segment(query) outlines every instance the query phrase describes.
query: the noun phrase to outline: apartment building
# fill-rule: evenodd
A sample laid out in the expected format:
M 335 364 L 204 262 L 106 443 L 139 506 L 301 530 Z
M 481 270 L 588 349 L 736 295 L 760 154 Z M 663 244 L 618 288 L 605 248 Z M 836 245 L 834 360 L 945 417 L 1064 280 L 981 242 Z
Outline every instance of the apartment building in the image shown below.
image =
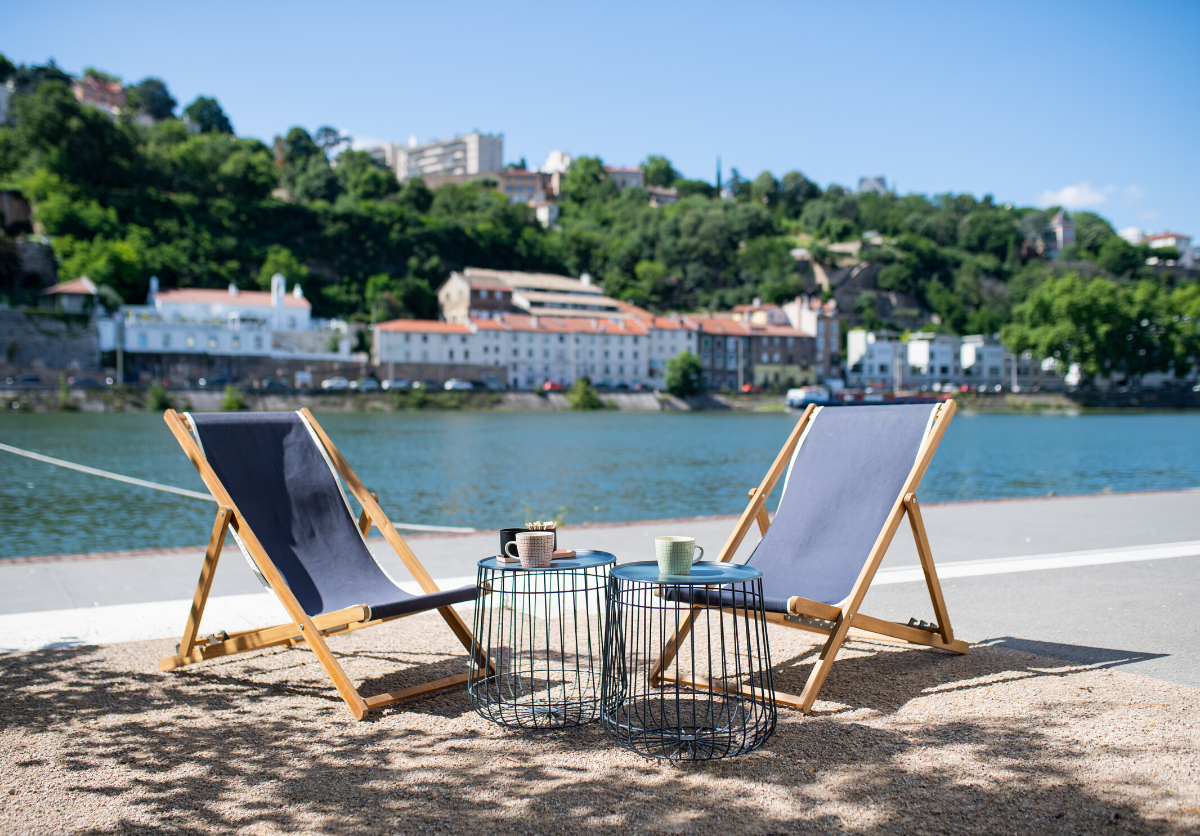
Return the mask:
M 904 369 L 908 363 L 908 345 L 898 339 L 899 334 L 885 331 L 871 332 L 860 329 L 853 329 L 847 333 L 846 383 L 853 388 L 900 388 L 903 384 Z
M 789 325 L 751 325 L 749 343 L 753 382 L 756 386 L 774 388 L 809 385 L 817 382 L 818 370 L 815 361 L 816 338 L 801 334 Z
M 705 387 L 719 389 L 738 389 L 745 383 L 753 380 L 753 364 L 750 352 L 751 325 L 725 317 L 700 317 L 695 320 L 699 326 L 699 354 L 702 371 L 702 379 Z
M 804 335 L 814 338 L 815 342 L 814 364 L 816 368 L 816 376 L 819 381 L 841 379 L 844 373 L 842 366 L 842 335 L 840 318 L 835 298 L 823 303 L 819 297 L 800 296 L 781 306 L 790 324 Z
M 471 318 L 484 318 L 507 312 L 553 317 L 597 317 L 624 318 L 634 315 L 629 306 L 605 296 L 600 288 L 592 284 L 589 275 L 578 279 L 558 275 L 495 270 L 483 268 L 466 268 L 461 273 L 454 271 L 437 290 L 442 320 L 450 322 L 464 322 Z
M 645 188 L 645 172 L 640 168 L 633 168 L 605 166 L 604 170 L 607 178 L 613 182 L 619 191 L 631 187 Z
M 672 315 L 670 316 L 655 316 L 643 321 L 650 327 L 647 374 L 651 386 L 660 390 L 664 388 L 667 363 L 673 358 L 685 352 L 690 352 L 699 356 L 699 323 L 688 316 Z
M 75 99 L 82 104 L 89 105 L 114 116 L 119 114 L 126 107 L 127 101 L 126 91 L 121 82 L 117 81 L 106 82 L 88 74 L 81 79 L 73 80 L 72 89 Z
M 906 346 L 907 372 L 894 378 L 897 387 L 902 386 L 936 391 L 957 387 L 963 382 L 962 359 L 962 340 L 958 336 L 936 333 L 912 333 Z M 980 344 L 979 353 L 982 358 L 983 348 Z
M 386 143 L 365 150 L 391 168 L 399 180 L 417 177 L 431 178 L 440 175 L 474 175 L 501 171 L 503 167 L 503 135 L 474 132 L 449 139 L 419 144 L 413 136 L 407 145 L 400 143 Z
M 523 314 L 503 314 L 459 323 L 418 320 L 396 320 L 375 326 L 374 357 L 376 364 L 421 363 L 480 367 L 482 378 L 515 388 L 536 389 L 549 381 L 569 387 L 578 377 L 588 377 L 598 386 L 613 388 L 649 386 L 650 327 L 635 318 L 621 319 L 534 316 Z
M 1164 232 L 1157 234 L 1149 235 L 1141 238 L 1139 242 L 1146 244 L 1152 249 L 1164 248 L 1177 250 L 1181 256 L 1176 262 L 1180 267 L 1191 268 L 1195 265 L 1194 252 L 1191 243 L 1191 237 L 1183 234 L 1171 232 Z

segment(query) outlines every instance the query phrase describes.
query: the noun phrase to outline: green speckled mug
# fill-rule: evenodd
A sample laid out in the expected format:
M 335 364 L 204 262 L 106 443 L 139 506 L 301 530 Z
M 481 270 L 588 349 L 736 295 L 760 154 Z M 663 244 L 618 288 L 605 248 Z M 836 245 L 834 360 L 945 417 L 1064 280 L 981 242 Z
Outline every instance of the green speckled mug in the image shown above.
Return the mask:
M 695 537 L 677 536 L 657 536 L 655 540 L 655 550 L 659 569 L 662 574 L 677 575 L 689 575 L 692 562 L 702 558 L 704 553 L 703 548 L 696 545 Z M 698 548 L 699 554 L 694 554 Z

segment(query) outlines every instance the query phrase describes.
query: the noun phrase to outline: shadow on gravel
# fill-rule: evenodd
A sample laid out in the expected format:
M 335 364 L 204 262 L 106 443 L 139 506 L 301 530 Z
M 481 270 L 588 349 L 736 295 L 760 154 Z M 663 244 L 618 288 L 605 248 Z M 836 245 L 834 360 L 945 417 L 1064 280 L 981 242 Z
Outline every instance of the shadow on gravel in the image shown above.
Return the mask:
M 1058 643 L 1008 637 L 1001 637 L 980 642 L 981 646 L 1000 648 L 1021 651 L 1046 657 L 1094 667 L 1107 668 L 1167 657 L 1169 654 L 1143 652 Z
M 949 699 L 1015 680 L 1047 681 L 1080 673 L 1028 653 L 981 647 L 964 658 L 923 650 L 854 648 L 837 663 L 821 698 L 850 708 L 807 717 L 782 709 L 778 731 L 761 750 L 733 760 L 676 767 L 642 759 L 612 745 L 597 725 L 547 733 L 509 732 L 472 714 L 463 688 L 389 708 L 366 723 L 354 723 L 306 649 L 287 650 L 163 676 L 152 668 L 168 643 L 61 649 L 0 657 L 5 687 L 0 730 L 6 760 L 5 832 L 327 833 L 621 833 L 634 831 L 729 834 L 842 832 L 889 836 L 899 833 L 1177 833 L 1167 821 L 1146 819 L 1128 802 L 1102 794 L 1082 777 L 1089 748 L 1054 731 L 1095 717 L 1096 703 L 1066 703 L 1032 694 L 1017 709 L 998 700 L 995 712 L 967 711 Z M 383 689 L 462 667 L 465 655 L 451 650 L 418 653 L 380 649 L 392 637 L 380 628 L 375 642 L 332 642 L 355 676 Z M 778 666 L 783 688 L 801 686 L 812 654 L 801 653 Z M 1108 759 L 1143 755 L 1126 736 L 1106 748 Z M 896 721 L 891 714 L 913 700 L 926 700 L 929 710 Z

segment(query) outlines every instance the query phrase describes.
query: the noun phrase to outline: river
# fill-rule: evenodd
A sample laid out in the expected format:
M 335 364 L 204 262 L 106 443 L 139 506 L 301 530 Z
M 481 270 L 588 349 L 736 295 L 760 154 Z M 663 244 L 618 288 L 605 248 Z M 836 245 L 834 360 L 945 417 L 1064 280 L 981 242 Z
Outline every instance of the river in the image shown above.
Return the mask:
M 798 417 L 793 414 L 671 413 L 440 413 L 322 414 L 318 419 L 394 521 L 491 528 L 561 515 L 565 524 L 737 513 L 744 507 L 747 490 L 758 483 Z M 919 491 L 923 502 L 1200 487 L 1200 413 L 1061 414 L 1041 415 L 958 412 Z M 196 545 L 205 541 L 212 523 L 213 504 L 69 471 L 0 451 L 0 557 Z M 203 486 L 158 414 L 0 414 L 0 440 L 12 446 L 166 484 L 203 491 Z

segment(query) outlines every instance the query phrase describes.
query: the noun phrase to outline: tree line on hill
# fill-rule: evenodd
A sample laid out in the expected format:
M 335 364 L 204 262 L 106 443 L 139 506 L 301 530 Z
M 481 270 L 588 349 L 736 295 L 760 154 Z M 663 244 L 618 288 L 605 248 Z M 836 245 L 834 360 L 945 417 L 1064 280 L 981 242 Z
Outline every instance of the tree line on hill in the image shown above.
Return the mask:
M 684 179 L 662 155 L 644 161 L 647 185 L 676 188 L 678 203 L 652 208 L 644 188 L 617 189 L 597 156 L 576 158 L 564 179 L 557 226 L 543 229 L 528 206 L 511 203 L 486 180 L 430 189 L 418 178 L 399 183 L 391 171 L 332 129 L 294 127 L 268 144 L 238 136 L 216 99 L 201 96 L 176 115 L 177 104 L 163 81 L 151 77 L 127 88 L 128 110 L 118 118 L 75 101 L 67 74 L 53 64 L 15 67 L 0 55 L 0 80 L 14 79 L 8 124 L 0 126 L 0 188 L 20 190 L 34 204 L 36 221 L 51 239 L 63 280 L 87 274 L 111 301 L 142 302 L 153 274 L 166 286 L 267 288 L 276 271 L 302 286 L 317 315 L 351 318 L 437 317 L 436 288 L 450 270 L 471 266 L 595 275 L 609 295 L 658 311 L 721 309 L 759 297 L 777 303 L 814 288 L 792 250 L 805 246 L 811 261 L 831 268 L 845 257 L 829 247 L 874 233 L 856 257 L 879 266 L 876 288 L 910 296 L 939 323 L 928 327 L 960 333 L 1001 333 L 1011 347 L 1081 363 L 1089 370 L 1133 376 L 1200 363 L 1196 331 L 1200 302 L 1196 281 L 1146 264 L 1150 251 L 1118 237 L 1107 220 L 1091 212 L 1075 212 L 1076 242 L 1050 262 L 1038 252 L 1056 210 L 996 204 L 991 196 L 854 193 L 836 184 L 822 188 L 798 171 L 745 178 L 734 168 L 724 197 L 708 182 Z M 18 276 L 11 238 L 4 236 L 0 249 L 0 300 L 30 305 L 38 290 Z M 869 328 L 889 328 L 871 293 L 861 293 L 849 315 Z M 100 71 L 87 70 L 99 80 L 116 80 Z M 1161 261 L 1177 254 L 1154 250 Z

